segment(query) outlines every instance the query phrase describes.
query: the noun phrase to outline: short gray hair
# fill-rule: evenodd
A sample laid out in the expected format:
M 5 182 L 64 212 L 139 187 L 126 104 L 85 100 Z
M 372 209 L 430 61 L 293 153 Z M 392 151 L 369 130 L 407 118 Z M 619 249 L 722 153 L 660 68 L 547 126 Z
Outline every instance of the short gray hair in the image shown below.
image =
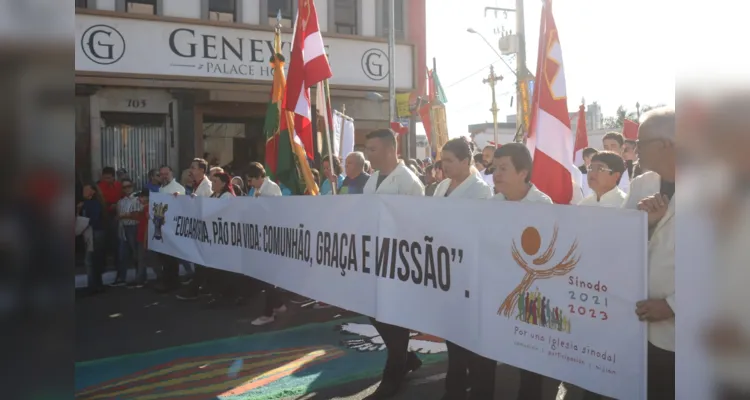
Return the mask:
M 668 107 L 661 107 L 649 111 L 643 115 L 639 129 L 639 138 L 643 131 L 649 131 L 649 138 L 662 139 L 674 142 L 676 137 L 675 130 L 675 109 Z
M 356 151 L 351 153 L 345 158 L 349 159 L 348 158 L 352 157 L 356 159 L 358 165 L 363 172 L 365 168 L 366 161 L 365 157 L 363 153 L 359 151 Z

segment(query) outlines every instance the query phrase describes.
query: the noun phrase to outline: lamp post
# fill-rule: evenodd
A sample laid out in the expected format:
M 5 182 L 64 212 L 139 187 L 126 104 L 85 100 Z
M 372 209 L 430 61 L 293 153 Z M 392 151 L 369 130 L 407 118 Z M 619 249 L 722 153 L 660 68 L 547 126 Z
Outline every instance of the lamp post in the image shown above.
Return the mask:
M 635 106 L 637 106 L 636 107 L 638 122 L 640 122 L 640 118 L 641 114 L 640 109 L 640 105 L 638 101 Z
M 390 122 L 395 122 L 397 118 L 395 76 L 395 0 L 388 0 L 389 29 L 388 34 L 388 54 L 389 70 L 388 74 L 389 92 L 389 110 Z

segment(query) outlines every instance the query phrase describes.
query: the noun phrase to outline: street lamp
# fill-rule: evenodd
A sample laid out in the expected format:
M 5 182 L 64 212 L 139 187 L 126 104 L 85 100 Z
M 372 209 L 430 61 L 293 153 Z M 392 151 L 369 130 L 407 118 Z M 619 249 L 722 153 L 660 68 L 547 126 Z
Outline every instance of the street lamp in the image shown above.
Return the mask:
M 500 59 L 511 72 L 517 77 L 517 74 L 511 66 L 505 61 L 503 57 L 489 42 L 481 33 L 470 27 L 466 29 L 468 33 L 470 33 L 478 35 L 492 50 Z

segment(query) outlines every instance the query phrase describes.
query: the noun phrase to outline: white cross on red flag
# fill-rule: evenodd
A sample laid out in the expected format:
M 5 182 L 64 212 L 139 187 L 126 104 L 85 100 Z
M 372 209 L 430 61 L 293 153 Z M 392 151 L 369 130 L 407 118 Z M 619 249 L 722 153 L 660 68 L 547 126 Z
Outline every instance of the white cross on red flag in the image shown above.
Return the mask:
M 285 109 L 295 113 L 295 136 L 294 140 L 303 145 L 309 159 L 314 158 L 310 96 L 310 87 L 332 76 L 319 26 L 317 14 L 313 0 L 298 0 L 298 14 L 295 29 L 291 58 L 289 65 L 285 101 Z

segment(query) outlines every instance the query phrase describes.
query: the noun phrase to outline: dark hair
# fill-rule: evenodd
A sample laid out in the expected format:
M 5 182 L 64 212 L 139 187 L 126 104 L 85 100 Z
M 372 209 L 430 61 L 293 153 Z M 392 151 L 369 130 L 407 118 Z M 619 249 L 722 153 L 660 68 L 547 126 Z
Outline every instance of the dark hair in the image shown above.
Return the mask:
M 473 159 L 473 160 L 475 163 L 479 163 L 484 164 L 483 155 L 480 153 L 476 154 L 474 154 Z
M 518 173 L 519 172 L 524 170 L 528 172 L 525 180 L 528 184 L 531 180 L 533 167 L 533 163 L 531 155 L 528 149 L 524 144 L 518 143 L 508 143 L 496 149 L 494 153 L 494 158 L 509 157 L 512 164 Z
M 379 129 L 368 133 L 366 136 L 366 140 L 375 139 L 380 139 L 386 142 L 395 148 L 397 144 L 396 134 L 393 130 L 389 129 Z
M 615 173 L 620 173 L 620 176 L 617 181 L 618 185 L 625 171 L 625 163 L 622 157 L 618 154 L 614 152 L 608 151 L 602 151 L 595 154 L 592 158 L 592 164 L 594 161 L 604 163 L 611 171 L 610 174 Z
M 433 170 L 441 170 L 442 172 L 442 160 L 437 160 L 433 165 Z
M 113 167 L 104 167 L 102 170 L 102 175 L 109 175 L 114 176 L 116 175 L 115 170 Z
M 123 183 L 128 182 L 132 185 L 133 184 L 133 180 L 129 178 L 123 178 L 120 180 L 121 184 L 125 184 Z
M 157 176 L 158 176 L 158 169 L 150 169 L 148 173 L 148 177 L 151 178 Z
M 235 195 L 234 189 L 232 184 L 231 183 L 231 176 L 225 172 L 218 172 L 214 174 L 214 178 L 215 177 L 221 181 L 224 185 L 224 187 L 221 194 L 226 193 L 224 192 L 229 192 L 233 195 Z
M 443 152 L 447 151 L 453 154 L 458 160 L 462 161 L 467 159 L 471 159 L 472 153 L 468 143 L 464 138 L 455 138 L 450 140 L 444 144 L 441 150 Z
M 619 146 L 622 146 L 624 142 L 624 138 L 623 138 L 622 134 L 621 134 L 617 132 L 609 132 L 602 137 L 602 142 L 605 140 L 614 140 L 618 142 Z
M 311 168 L 311 172 L 315 181 L 315 183 L 319 185 L 320 183 L 320 174 L 319 170 L 315 169 L 316 168 Z
M 193 163 L 197 163 L 199 169 L 201 169 L 205 174 L 208 170 L 208 164 L 206 160 L 201 158 L 196 158 L 192 160 Z
M 637 145 L 637 142 L 635 140 L 629 139 L 625 139 L 624 142 L 624 144 L 628 144 L 634 147 L 634 149 Z
M 584 149 L 583 148 L 582 155 L 584 158 L 589 156 L 594 155 L 598 153 L 598 150 L 595 149 L 590 147 L 588 147 Z
M 334 173 L 334 175 L 339 175 L 344 172 L 339 157 L 335 156 L 331 157 L 327 156 L 323 159 L 323 162 L 327 162 L 331 163 L 331 158 L 332 158 L 333 161 L 331 167 Z
M 428 165 L 425 169 L 425 175 L 430 175 L 432 173 L 434 166 L 432 165 Z
M 159 169 L 163 169 L 165 168 L 169 170 L 171 172 L 173 172 L 172 168 L 168 165 L 164 164 L 160 166 Z
M 246 177 L 253 179 L 258 178 L 266 178 L 266 172 L 262 164 L 255 162 L 251 162 L 248 166 L 246 172 Z
M 106 202 L 100 188 L 99 188 L 98 184 L 89 181 L 83 184 L 82 188 L 89 187 L 94 191 L 94 195 L 91 199 L 98 201 L 101 205 L 101 219 L 104 220 L 110 215 L 106 211 Z

